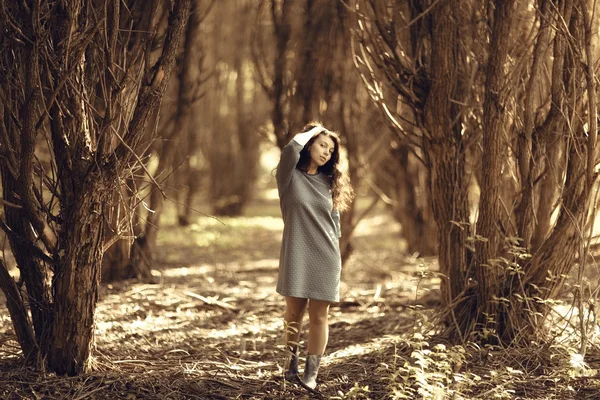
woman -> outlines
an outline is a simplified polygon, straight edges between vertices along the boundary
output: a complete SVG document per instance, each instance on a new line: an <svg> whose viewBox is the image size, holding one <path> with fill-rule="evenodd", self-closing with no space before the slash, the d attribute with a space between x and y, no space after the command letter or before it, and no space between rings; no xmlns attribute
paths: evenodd
<svg viewBox="0 0 600 400"><path fill-rule="evenodd" d="M316 387L316 380L320 361L328 342L328 312L330 303L339 301L339 292L341 261L339 245L340 229L340 212L347 208L354 194L346 176L339 170L340 152L340 140L337 134L326 129L320 123L310 123L283 148L276 176L284 227L280 258L277 292L285 297L286 305L285 318L287 347L292 353L286 378L295 380L298 373L298 344L303 318L307 307L309 316L308 352L303 376L299 380L302 385L312 390Z"/></svg>

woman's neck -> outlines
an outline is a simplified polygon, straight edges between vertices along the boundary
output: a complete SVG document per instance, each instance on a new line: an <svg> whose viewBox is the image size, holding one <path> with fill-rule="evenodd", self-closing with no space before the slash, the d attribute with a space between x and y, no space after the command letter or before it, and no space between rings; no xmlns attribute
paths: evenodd
<svg viewBox="0 0 600 400"><path fill-rule="evenodd" d="M311 175L314 175L318 173L318 166L312 162L311 162L308 167L306 172Z"/></svg>

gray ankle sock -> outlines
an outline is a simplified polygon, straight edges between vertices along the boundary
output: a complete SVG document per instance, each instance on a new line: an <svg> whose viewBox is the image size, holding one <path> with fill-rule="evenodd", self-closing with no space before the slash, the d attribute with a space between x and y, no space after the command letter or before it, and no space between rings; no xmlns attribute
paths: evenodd
<svg viewBox="0 0 600 400"><path fill-rule="evenodd" d="M306 386L312 389L316 387L317 382L316 381L320 362L322 355L312 355L308 354L306 358L305 368L303 376L301 380Z"/></svg>

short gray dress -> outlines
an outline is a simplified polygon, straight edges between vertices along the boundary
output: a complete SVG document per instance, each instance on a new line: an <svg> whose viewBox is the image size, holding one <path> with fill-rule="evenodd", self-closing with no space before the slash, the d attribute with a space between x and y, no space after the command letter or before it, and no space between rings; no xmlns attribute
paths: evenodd
<svg viewBox="0 0 600 400"><path fill-rule="evenodd" d="M298 135L285 146L282 152L276 175L284 226L280 257L278 281L276 290L280 295L334 302L338 302L341 270L341 261L339 245L340 229L338 211L333 209L330 180L324 173L311 175L296 168L302 149L314 134L310 131Z"/></svg>

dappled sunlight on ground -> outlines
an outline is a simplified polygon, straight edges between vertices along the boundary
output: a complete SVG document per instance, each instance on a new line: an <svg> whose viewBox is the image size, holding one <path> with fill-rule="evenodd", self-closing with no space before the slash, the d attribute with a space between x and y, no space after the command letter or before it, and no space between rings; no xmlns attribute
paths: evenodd
<svg viewBox="0 0 600 400"><path fill-rule="evenodd" d="M4 303L0 307L0 361L0 376L5 371L6 382L25 398L61 399L66 398L221 399L273 399L310 398L305 390L282 379L287 356L283 344L283 299L275 293L282 225L276 199L270 193L254 201L249 217L216 219L200 216L188 227L176 226L171 212L160 232L153 275L158 283L150 284L134 281L102 284L96 316L96 339L92 373L68 380L30 371L32 385L21 385L24 379L14 367L20 353ZM506 380L521 376L527 368L515 364L507 371L502 357L513 360L514 356L499 350L475 349L469 356L429 335L435 308L439 306L439 279L436 259L423 259L404 253L404 243L398 239L400 228L382 207L377 207L358 225L354 241L355 251L342 270L341 302L332 305L330 313L330 339L319 377L319 387L326 398L382 399L419 389L420 397L429 398L423 393L462 393L457 399L480 398L505 398L516 391L544 390L545 380L536 385L524 380L506 386ZM569 365L569 354L565 354L558 366L582 370L585 364ZM305 350L308 323L302 329L301 346ZM499 372L489 371L489 362L499 363ZM564 316L571 310L556 308ZM531 357L550 356L544 351ZM556 376L549 372L548 381Z"/></svg>
<svg viewBox="0 0 600 400"><path fill-rule="evenodd" d="M215 270L215 265L203 264L198 266L194 265L187 267L178 267L159 271L153 270L155 276L172 277L187 277L199 275L205 275Z"/></svg>

